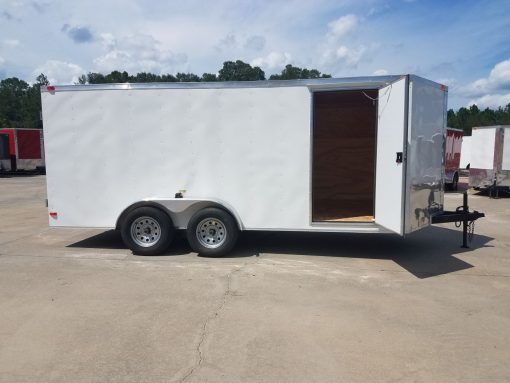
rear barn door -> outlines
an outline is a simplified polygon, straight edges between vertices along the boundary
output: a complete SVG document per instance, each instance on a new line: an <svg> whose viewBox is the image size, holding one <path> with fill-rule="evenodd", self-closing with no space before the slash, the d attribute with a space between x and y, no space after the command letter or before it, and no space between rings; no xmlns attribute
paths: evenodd
<svg viewBox="0 0 510 383"><path fill-rule="evenodd" d="M407 76L379 90L378 99L378 116L376 166L375 209L375 223L388 230L402 235L404 231L404 210L405 156L406 109L407 87Z"/></svg>

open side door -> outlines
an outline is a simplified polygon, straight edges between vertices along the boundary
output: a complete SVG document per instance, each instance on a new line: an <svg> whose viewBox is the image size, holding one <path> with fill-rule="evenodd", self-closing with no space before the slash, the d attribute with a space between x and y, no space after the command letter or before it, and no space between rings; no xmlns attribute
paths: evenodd
<svg viewBox="0 0 510 383"><path fill-rule="evenodd" d="M432 223L432 217L443 210L444 146L447 115L447 88L439 84L411 75L409 83L408 106L407 149L406 174L406 192L404 233L410 233L428 226Z"/></svg>
<svg viewBox="0 0 510 383"><path fill-rule="evenodd" d="M407 106L408 88L408 78L407 76L379 90L378 101L378 113L376 169L375 206L375 223L388 230L401 235L404 234L405 177L406 171L405 167L406 159Z"/></svg>

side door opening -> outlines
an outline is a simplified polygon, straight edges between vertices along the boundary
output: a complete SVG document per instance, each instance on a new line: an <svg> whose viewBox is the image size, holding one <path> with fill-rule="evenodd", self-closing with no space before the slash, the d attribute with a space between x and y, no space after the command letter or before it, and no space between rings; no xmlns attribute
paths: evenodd
<svg viewBox="0 0 510 383"><path fill-rule="evenodd" d="M375 170L376 148L377 108L378 90L362 90L318 91L313 93L312 166L312 222L373 222L375 214Z"/></svg>

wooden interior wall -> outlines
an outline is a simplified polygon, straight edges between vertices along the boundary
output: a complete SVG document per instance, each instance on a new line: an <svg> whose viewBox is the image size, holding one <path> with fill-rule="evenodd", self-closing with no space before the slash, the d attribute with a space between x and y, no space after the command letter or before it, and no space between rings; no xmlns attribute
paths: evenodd
<svg viewBox="0 0 510 383"><path fill-rule="evenodd" d="M376 103L367 97L360 91L348 91L314 92L313 151L312 180L312 218L313 222L328 221L372 221L374 212L375 163L377 110ZM365 94L373 98L377 98L377 90L365 90Z"/></svg>

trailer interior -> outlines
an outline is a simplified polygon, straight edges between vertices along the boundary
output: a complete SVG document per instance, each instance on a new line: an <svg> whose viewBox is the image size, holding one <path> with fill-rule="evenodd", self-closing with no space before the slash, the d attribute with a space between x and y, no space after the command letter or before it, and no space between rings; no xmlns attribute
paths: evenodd
<svg viewBox="0 0 510 383"><path fill-rule="evenodd" d="M313 96L313 137L312 160L312 222L374 222L376 138L377 116L377 90L347 90L345 91L325 91L315 92Z"/></svg>

